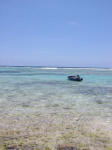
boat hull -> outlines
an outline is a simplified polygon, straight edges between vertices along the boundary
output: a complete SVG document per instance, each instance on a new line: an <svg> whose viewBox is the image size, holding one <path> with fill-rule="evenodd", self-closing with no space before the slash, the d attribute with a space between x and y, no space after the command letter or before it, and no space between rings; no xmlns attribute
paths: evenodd
<svg viewBox="0 0 112 150"><path fill-rule="evenodd" d="M83 80L83 78L78 78L75 76L68 76L68 80L74 81L78 81L78 82Z"/></svg>

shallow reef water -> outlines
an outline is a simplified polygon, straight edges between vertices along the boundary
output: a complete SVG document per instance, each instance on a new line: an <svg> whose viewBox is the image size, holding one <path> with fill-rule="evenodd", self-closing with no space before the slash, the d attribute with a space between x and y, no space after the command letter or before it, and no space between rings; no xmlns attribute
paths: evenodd
<svg viewBox="0 0 112 150"><path fill-rule="evenodd" d="M49 150L52 149L63 149L67 147L71 144L74 149L78 149L103 150L110 150L112 145L112 79L112 69L92 68L53 68L31 67L0 67L0 144L8 149L8 146L16 144L18 149L22 149L20 145L24 147L23 149L35 149L37 148ZM83 78L83 82L77 82L69 81L67 78L68 75L76 75L78 74Z"/></svg>

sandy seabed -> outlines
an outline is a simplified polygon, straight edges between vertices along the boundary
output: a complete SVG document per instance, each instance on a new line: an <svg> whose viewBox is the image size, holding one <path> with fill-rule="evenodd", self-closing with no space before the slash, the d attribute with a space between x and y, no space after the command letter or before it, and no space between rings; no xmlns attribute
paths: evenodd
<svg viewBox="0 0 112 150"><path fill-rule="evenodd" d="M87 117L83 114L79 114L78 112L75 112L69 108L65 108L59 112L58 113L59 109L57 105L53 107L58 110L57 112L48 113L44 114L36 112L35 113L26 115L27 114L17 114L9 115L5 117L0 116L0 142L1 150L6 150L10 149L15 150L112 150L112 125L110 121L109 120L105 121L100 118L98 119L92 118L90 113L90 118L85 118Z"/></svg>

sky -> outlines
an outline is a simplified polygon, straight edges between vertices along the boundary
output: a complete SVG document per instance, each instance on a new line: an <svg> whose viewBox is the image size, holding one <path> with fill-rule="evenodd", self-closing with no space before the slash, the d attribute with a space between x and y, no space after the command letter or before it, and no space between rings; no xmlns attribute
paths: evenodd
<svg viewBox="0 0 112 150"><path fill-rule="evenodd" d="M112 67L112 0L0 0L0 65L27 66L51 66L84 67Z"/></svg>

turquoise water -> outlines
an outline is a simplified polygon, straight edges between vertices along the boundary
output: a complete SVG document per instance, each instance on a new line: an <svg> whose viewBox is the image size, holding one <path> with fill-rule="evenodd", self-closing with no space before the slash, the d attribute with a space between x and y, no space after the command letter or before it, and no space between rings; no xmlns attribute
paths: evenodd
<svg viewBox="0 0 112 150"><path fill-rule="evenodd" d="M13 143L16 145L20 144L21 139L25 145L50 146L52 150L56 150L56 146L62 143L75 143L75 145L82 144L86 145L91 150L95 149L98 150L107 150L107 148L112 142L112 69L85 68L50 68L28 67L0 67L0 136L3 141L8 145L8 143ZM68 81L67 77L69 75L76 75L78 74L85 79L81 82Z"/></svg>
<svg viewBox="0 0 112 150"><path fill-rule="evenodd" d="M31 114L48 114L57 113L76 112L82 114L87 118L92 119L94 118L107 120L112 121L112 71L111 69L79 68L49 68L27 67L0 67L0 116L4 117L8 116L12 116L20 114L26 115ZM84 80L81 82L74 82L67 80L67 75L75 75L79 73Z"/></svg>

